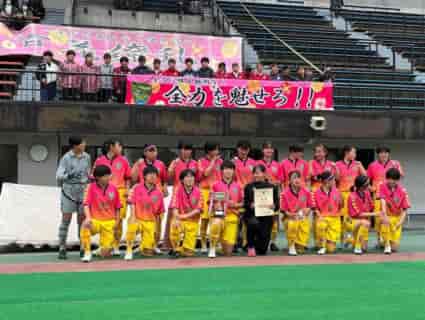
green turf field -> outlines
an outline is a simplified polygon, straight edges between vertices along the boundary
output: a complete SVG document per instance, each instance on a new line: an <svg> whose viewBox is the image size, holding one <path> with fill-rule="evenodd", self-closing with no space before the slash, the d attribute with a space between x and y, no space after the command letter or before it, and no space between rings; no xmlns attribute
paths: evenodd
<svg viewBox="0 0 425 320"><path fill-rule="evenodd" d="M327 319L361 320L372 319L400 319L405 320L424 319L425 301L425 262L391 263L356 265L322 265L267 267L243 267L200 269L160 270L86 273L0 275L0 320L21 320L114 319L174 319L178 320L227 319L263 320L270 319Z"/></svg>

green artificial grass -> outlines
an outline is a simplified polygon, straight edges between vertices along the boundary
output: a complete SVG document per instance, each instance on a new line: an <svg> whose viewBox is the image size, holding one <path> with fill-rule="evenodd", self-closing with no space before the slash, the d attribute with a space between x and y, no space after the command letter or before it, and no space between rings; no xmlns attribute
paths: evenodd
<svg viewBox="0 0 425 320"><path fill-rule="evenodd" d="M305 319L343 320L392 319L411 320L424 318L425 302L425 262L389 263L354 265L326 265L218 268L201 269L159 270L83 273L0 275L0 320L66 320L147 319L160 320L164 319L187 320L217 319L221 320L232 319L256 320Z"/></svg>

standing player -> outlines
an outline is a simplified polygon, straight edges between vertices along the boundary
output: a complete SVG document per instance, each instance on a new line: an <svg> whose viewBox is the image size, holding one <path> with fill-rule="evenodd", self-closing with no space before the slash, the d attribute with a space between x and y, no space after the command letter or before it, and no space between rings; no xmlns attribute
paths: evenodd
<svg viewBox="0 0 425 320"><path fill-rule="evenodd" d="M328 171L335 175L336 175L336 166L334 162L327 160L328 154L328 148L323 144L318 144L313 148L314 155L314 159L310 161L311 186L312 191L316 191L320 187L321 183L319 177L323 172Z"/></svg>
<svg viewBox="0 0 425 320"><path fill-rule="evenodd" d="M116 238L113 245L113 250L112 254L116 256L120 255L119 247L122 235L122 221L125 219L127 211L127 202L128 192L131 181L131 168L127 158L122 155L123 149L122 143L117 139L111 139L104 142L103 151L104 155L97 159L94 164L94 168L100 165L104 165L110 168L112 173L111 184L117 188L119 195L121 206L120 215L117 227Z"/></svg>
<svg viewBox="0 0 425 320"><path fill-rule="evenodd" d="M335 177L328 171L324 171L320 176L322 186L313 193L313 207L314 207L317 219L316 223L317 225L317 234L319 241L319 249L318 254L321 255L328 253L335 253L337 242L340 240L341 228L340 212L343 206L343 202L341 194L335 186Z"/></svg>
<svg viewBox="0 0 425 320"><path fill-rule="evenodd" d="M204 203L201 215L200 227L201 245L201 253L208 253L207 244L207 235L209 220L209 207L208 202L209 196L209 192L214 183L221 180L221 166L223 162L220 156L219 144L214 142L206 142L204 147L206 155L198 161L198 178Z"/></svg>
<svg viewBox="0 0 425 320"><path fill-rule="evenodd" d="M257 164L261 164L266 168L266 172L267 180L271 183L278 188L280 188L282 184L283 179L282 178L282 174L281 167L279 163L273 159L275 151L272 142L265 142L263 145L263 159L258 161L257 160ZM273 218L273 225L271 234L271 238L270 251L280 251L276 244L276 241L279 230L279 211Z"/></svg>
<svg viewBox="0 0 425 320"><path fill-rule="evenodd" d="M283 188L289 187L289 174L294 171L299 171L301 174L301 182L304 187L308 187L308 185L310 178L309 164L304 158L304 148L299 145L290 145L289 148L289 154L288 158L283 160L281 163L281 167L283 183Z"/></svg>
<svg viewBox="0 0 425 320"><path fill-rule="evenodd" d="M356 149L355 147L347 145L343 147L343 160L337 161L336 164L336 170L337 184L338 188L342 195L343 199L343 207L341 211L342 221L341 237L342 243L347 245L352 244L352 240L353 224L351 219L348 214L348 199L350 191L353 186L356 177L362 175L366 175L366 171L360 161L356 161Z"/></svg>
<svg viewBox="0 0 425 320"><path fill-rule="evenodd" d="M286 229L289 251L289 256L295 256L299 253L303 253L308 246L310 231L310 221L309 217L311 212L312 205L311 192L302 185L302 174L298 171L289 172L289 186L281 193L280 202L280 209L286 216Z"/></svg>
<svg viewBox="0 0 425 320"><path fill-rule="evenodd" d="M177 190L173 197L170 207L173 211L173 215L170 233L170 240L172 248L170 252L170 257L189 256L194 256L200 217L204 204L201 191L195 184L195 173L188 168L181 173L180 178L182 187Z"/></svg>
<svg viewBox="0 0 425 320"><path fill-rule="evenodd" d="M152 144L146 144L144 147L144 158L140 159L134 165L132 169L132 177L133 183L143 183L144 179L143 174L143 170L148 166L152 166L156 168L158 172L157 185L163 194L165 199L168 195L168 180L167 169L165 165L162 161L158 159L158 151L156 146ZM158 216L156 238L157 245L159 244L161 234L162 216ZM155 248L155 253L160 254L161 252L158 247Z"/></svg>
<svg viewBox="0 0 425 320"><path fill-rule="evenodd" d="M143 170L144 182L136 185L131 190L129 198L129 203L131 207L131 214L128 225L126 238L127 246L125 260L133 260L133 245L137 235L139 232L141 235L140 252L146 256L153 256L155 252L156 236L157 229L156 225L158 221L158 217L165 212L164 201L162 192L157 186L158 170L152 166L148 166Z"/></svg>
<svg viewBox="0 0 425 320"><path fill-rule="evenodd" d="M211 224L211 232L210 236L211 240L209 255L210 258L216 258L216 247L219 241L221 241L224 255L231 256L235 244L236 244L238 232L240 209L243 205L243 191L235 180L235 166L233 162L229 161L224 161L221 168L222 170L222 180L214 183L211 189L210 196L210 212L212 221ZM216 199L216 194L222 194L224 199Z"/></svg>
<svg viewBox="0 0 425 320"><path fill-rule="evenodd" d="M390 254L394 251L398 251L402 232L402 227L407 215L407 211L410 207L410 203L407 192L400 184L401 174L399 170L395 168L390 168L386 174L386 182L380 185L379 189L378 198L381 202L382 213L381 230L381 235L384 241L385 248L384 251L386 254Z"/></svg>
<svg viewBox="0 0 425 320"><path fill-rule="evenodd" d="M100 253L103 258L111 255L112 247L115 238L114 235L119 219L119 213L121 206L118 191L110 182L111 178L111 169L107 166L99 165L94 170L93 174L96 181L90 184L87 189L84 201L84 207L85 219L81 229L80 240L81 238L81 245L84 250L83 262L90 262L92 258L91 249L91 237L96 234L100 234Z"/></svg>
<svg viewBox="0 0 425 320"><path fill-rule="evenodd" d="M174 190L180 185L180 175L184 170L189 169L196 173L198 165L197 162L193 158L193 145L189 143L185 142L179 142L178 146L179 152L179 157L172 161L168 169L168 177L173 180L173 184Z"/></svg>
<svg viewBox="0 0 425 320"><path fill-rule="evenodd" d="M371 182L371 190L374 200L375 212L380 213L381 211L381 201L377 198L379 190L380 185L385 182L385 177L388 170L392 168L398 169L402 177L404 177L404 172L402 167L399 161L392 160L390 156L391 150L387 147L383 146L376 149L377 159L368 166L367 174ZM381 248L383 244L383 240L380 234L380 218L378 214L375 219L375 229L378 234L378 242L377 246Z"/></svg>
<svg viewBox="0 0 425 320"><path fill-rule="evenodd" d="M67 259L66 244L69 228L72 218L72 213L77 213L77 218L79 230L84 218L83 199L84 201L84 192L89 181L89 176L91 165L91 161L90 157L85 151L86 147L86 143L84 139L80 137L70 137L69 142L71 149L61 159L56 174L56 179L61 186L61 208L62 216L61 223L59 227L59 259Z"/></svg>
<svg viewBox="0 0 425 320"><path fill-rule="evenodd" d="M361 254L365 251L367 251L368 245L368 239L370 224L370 217L375 216L373 200L369 190L369 180L367 176L361 175L356 178L352 190L348 199L348 209L350 217L353 219L354 232L354 254Z"/></svg>

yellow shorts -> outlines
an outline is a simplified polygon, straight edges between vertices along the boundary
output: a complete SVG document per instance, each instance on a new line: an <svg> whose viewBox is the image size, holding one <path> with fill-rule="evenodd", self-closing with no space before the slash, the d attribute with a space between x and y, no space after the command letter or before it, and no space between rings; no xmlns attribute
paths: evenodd
<svg viewBox="0 0 425 320"><path fill-rule="evenodd" d="M335 217L331 216L333 217L322 217L316 220L318 237L319 239L323 239L330 242L335 242L335 243L339 242L341 235L341 219L339 216Z"/></svg>
<svg viewBox="0 0 425 320"><path fill-rule="evenodd" d="M115 237L114 236L114 229L116 224L116 220L101 220L91 219L91 229L83 228L81 230L81 236L80 234L82 244L85 250L88 251L90 250L91 236L99 234L100 238L99 242L99 246L101 250L107 250L112 248Z"/></svg>
<svg viewBox="0 0 425 320"><path fill-rule="evenodd" d="M153 250L156 244L155 237L157 225L156 221L140 220L136 220L136 221L128 224L126 237L128 242L134 242L137 234L141 235L140 251L149 250Z"/></svg>
<svg viewBox="0 0 425 320"><path fill-rule="evenodd" d="M348 200L350 193L351 192L341 192L341 194L343 202L343 206L341 210L341 215L345 217L349 216L348 207Z"/></svg>
<svg viewBox="0 0 425 320"><path fill-rule="evenodd" d="M119 197L121 205L120 214L120 218L121 220L125 219L127 211L127 200L128 190L125 188L120 188L119 190L118 188Z"/></svg>
<svg viewBox="0 0 425 320"><path fill-rule="evenodd" d="M238 232L239 226L239 218L234 215L230 215L222 219L214 219L210 227L210 235L211 239L217 241L221 240L224 243L228 245L235 245L237 241Z"/></svg>
<svg viewBox="0 0 425 320"><path fill-rule="evenodd" d="M381 225L380 215L376 215L378 216L375 216L375 223L374 227L376 232L380 233ZM377 200L374 200L374 212L376 213L380 213L381 209L381 202L378 198Z"/></svg>
<svg viewBox="0 0 425 320"><path fill-rule="evenodd" d="M305 218L301 220L289 218L285 219L286 226L286 230L287 238L288 242L293 242L304 247L308 247L310 236L310 222L309 218Z"/></svg>
<svg viewBox="0 0 425 320"><path fill-rule="evenodd" d="M381 229L380 229L382 237L387 241L390 241L394 243L399 244L401 239L402 233L402 226L396 229L396 225L400 222L400 217L398 216L389 216L390 223L389 227L385 226L386 225L381 224Z"/></svg>
<svg viewBox="0 0 425 320"><path fill-rule="evenodd" d="M170 241L173 249L179 252L185 251L187 254L188 252L192 253L195 251L199 226L199 221L185 220L187 221L180 221L179 226L176 226L175 221L172 222L170 230Z"/></svg>
<svg viewBox="0 0 425 320"><path fill-rule="evenodd" d="M201 189L201 193L203 198L204 203L203 208L203 210L201 214L201 219L207 220L210 218L209 215L209 203L208 205L209 196L210 192L209 189Z"/></svg>

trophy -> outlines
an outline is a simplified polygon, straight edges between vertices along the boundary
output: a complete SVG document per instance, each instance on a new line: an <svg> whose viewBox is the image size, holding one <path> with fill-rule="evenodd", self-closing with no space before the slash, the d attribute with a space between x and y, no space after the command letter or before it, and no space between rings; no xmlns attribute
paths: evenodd
<svg viewBox="0 0 425 320"><path fill-rule="evenodd" d="M209 210L210 216L217 217L224 217L227 209L227 197L225 192L211 192L210 195L210 201Z"/></svg>

